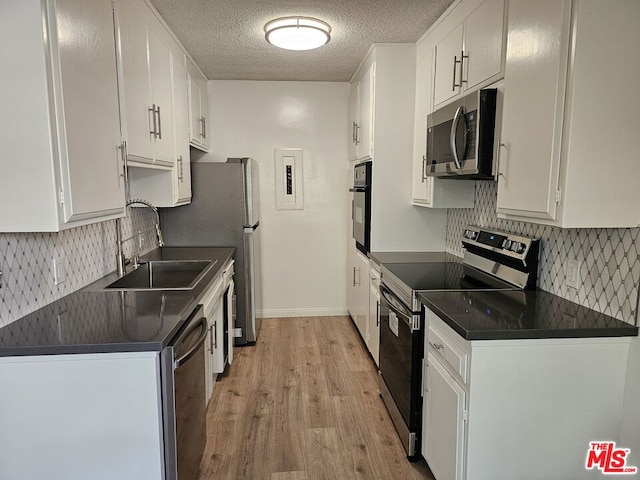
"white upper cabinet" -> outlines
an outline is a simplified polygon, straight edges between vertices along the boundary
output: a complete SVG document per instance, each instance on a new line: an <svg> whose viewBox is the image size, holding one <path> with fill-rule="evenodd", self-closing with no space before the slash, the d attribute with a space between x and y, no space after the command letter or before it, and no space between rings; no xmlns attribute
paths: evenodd
<svg viewBox="0 0 640 480"><path fill-rule="evenodd" d="M438 179L426 175L425 170L427 160L426 145L427 116L433 111L433 83L434 57L433 50L429 49L426 54L417 59L416 68L416 85L414 135L414 146L412 184L412 203L417 206L437 208L470 208L474 207L475 182L471 181L449 180Z"/></svg>
<svg viewBox="0 0 640 480"><path fill-rule="evenodd" d="M58 0L46 2L4 2L0 19L0 61L4 69L0 79L0 103L5 114L0 117L0 145L5 162L0 181L0 201L4 207L0 216L0 232L55 231L122 216L124 212L123 162L120 152L120 133L112 5L111 0L97 0L90 2L78 0Z"/></svg>
<svg viewBox="0 0 640 480"><path fill-rule="evenodd" d="M196 66L189 61L187 64L187 74L189 106L189 140L191 145L205 152L209 150L209 114L207 81Z"/></svg>
<svg viewBox="0 0 640 480"><path fill-rule="evenodd" d="M173 200L176 205L190 202L191 196L191 178L188 119L189 115L189 107L187 74L185 60L185 55L178 56L172 56L172 77L173 105L175 117L177 121L174 124L175 154L176 165L173 177Z"/></svg>
<svg viewBox="0 0 640 480"><path fill-rule="evenodd" d="M188 125L188 109L187 78L184 54L176 54L171 51L171 104L175 120L172 125L173 136L174 140L173 151L170 158L176 162L171 170L129 167L130 192L131 198L143 198L158 207L170 207L182 205L191 202L191 180L190 157Z"/></svg>
<svg viewBox="0 0 640 480"><path fill-rule="evenodd" d="M357 140L356 135L358 124L358 82L351 83L349 101L349 117L350 139L348 146L348 160L350 161L358 159L357 144Z"/></svg>
<svg viewBox="0 0 640 480"><path fill-rule="evenodd" d="M120 97L122 117L123 135L127 143L127 157L130 165L147 164L163 167L172 167L174 163L173 117L171 95L170 50L141 13L126 0L116 2L116 22L119 35Z"/></svg>
<svg viewBox="0 0 640 480"><path fill-rule="evenodd" d="M473 89L479 88L501 78L503 71L504 20L505 0L485 0L465 18L463 22L455 26L436 46L436 57L434 91L434 103L436 107L457 96Z"/></svg>
<svg viewBox="0 0 640 480"><path fill-rule="evenodd" d="M349 105L351 137L351 141L349 145L349 160L358 159L362 160L373 159L374 131L375 87L375 61L365 70L352 83Z"/></svg>
<svg viewBox="0 0 640 480"><path fill-rule="evenodd" d="M525 0L510 0L508 19L508 44L505 69L504 100L499 168L497 210L500 217L571 228L588 227L637 227L640 223L637 182L640 172L633 126L640 107L640 96L620 87L640 75L640 56L627 54L630 46L640 44L640 3L633 0L611 2L591 0L529 2Z"/></svg>

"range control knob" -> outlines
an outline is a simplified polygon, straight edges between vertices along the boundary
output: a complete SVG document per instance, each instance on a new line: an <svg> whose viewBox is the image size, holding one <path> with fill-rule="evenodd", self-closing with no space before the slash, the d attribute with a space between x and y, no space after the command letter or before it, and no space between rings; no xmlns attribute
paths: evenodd
<svg viewBox="0 0 640 480"><path fill-rule="evenodd" d="M518 254L522 254L526 249L526 245L520 242L513 242L511 249L512 251Z"/></svg>
<svg viewBox="0 0 640 480"><path fill-rule="evenodd" d="M512 244L512 240L508 239L505 239L502 244L502 248L508 250L510 249Z"/></svg>

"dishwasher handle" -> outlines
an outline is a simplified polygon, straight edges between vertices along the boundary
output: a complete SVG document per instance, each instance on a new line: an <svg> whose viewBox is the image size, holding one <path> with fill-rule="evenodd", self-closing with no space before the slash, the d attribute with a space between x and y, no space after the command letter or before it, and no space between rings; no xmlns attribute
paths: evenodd
<svg viewBox="0 0 640 480"><path fill-rule="evenodd" d="M185 330L175 342L174 351L180 351L184 342L191 334L199 328L202 330L198 337L188 349L186 353L177 358L174 363L175 369L179 368L190 359L204 342L206 338L208 330L206 317L202 316L188 327Z"/></svg>

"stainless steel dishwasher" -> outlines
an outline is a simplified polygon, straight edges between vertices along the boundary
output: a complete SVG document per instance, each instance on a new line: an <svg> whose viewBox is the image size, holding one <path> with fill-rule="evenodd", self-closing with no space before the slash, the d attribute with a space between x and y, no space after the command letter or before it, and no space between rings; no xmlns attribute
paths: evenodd
<svg viewBox="0 0 640 480"><path fill-rule="evenodd" d="M207 323L202 305L198 305L174 339L162 352L163 414L164 418L165 480L194 480L198 478L199 468L206 441L205 362L204 344L207 333Z"/></svg>

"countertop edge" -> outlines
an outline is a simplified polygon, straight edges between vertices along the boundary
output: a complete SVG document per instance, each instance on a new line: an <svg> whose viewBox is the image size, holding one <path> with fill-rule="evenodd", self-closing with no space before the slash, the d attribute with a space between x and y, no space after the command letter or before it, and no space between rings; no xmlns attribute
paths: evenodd
<svg viewBox="0 0 640 480"><path fill-rule="evenodd" d="M421 302L426 306L459 335L464 339L470 341L495 340L534 340L538 339L587 338L638 337L640 328L631 324L627 327L606 328L576 329L571 330L567 329L543 329L534 331L528 330L523 331L509 330L489 330L485 331L467 330L460 325L421 293L420 298Z"/></svg>

